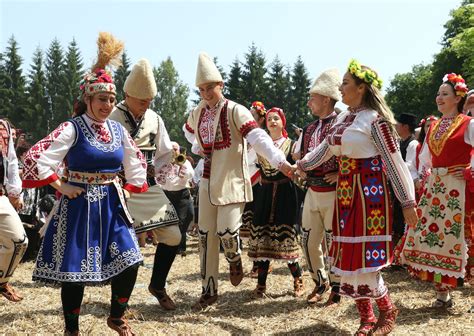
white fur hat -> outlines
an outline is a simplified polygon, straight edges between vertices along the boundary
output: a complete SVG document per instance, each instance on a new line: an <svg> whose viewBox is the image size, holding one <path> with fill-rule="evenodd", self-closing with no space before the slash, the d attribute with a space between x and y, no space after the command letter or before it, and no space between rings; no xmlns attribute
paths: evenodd
<svg viewBox="0 0 474 336"><path fill-rule="evenodd" d="M199 54L199 56L196 74L196 79L195 83L197 87L198 86L207 83L218 82L222 82L223 79L219 71L213 61L207 53L203 52Z"/></svg>
<svg viewBox="0 0 474 336"><path fill-rule="evenodd" d="M157 93L157 88L153 72L152 66L147 59L140 59L133 67L125 82L124 87L124 92L128 94L129 96L140 99L147 99L154 98Z"/></svg>
<svg viewBox="0 0 474 336"><path fill-rule="evenodd" d="M309 92L311 94L316 93L325 96L329 97L337 101L341 101L341 96L339 91L339 87L341 84L341 77L338 70L334 68L327 70L320 74L319 78L316 78Z"/></svg>

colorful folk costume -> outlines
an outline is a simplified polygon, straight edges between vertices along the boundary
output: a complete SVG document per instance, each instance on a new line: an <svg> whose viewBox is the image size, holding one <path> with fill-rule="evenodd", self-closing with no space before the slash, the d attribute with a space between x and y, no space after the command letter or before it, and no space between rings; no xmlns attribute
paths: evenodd
<svg viewBox="0 0 474 336"><path fill-rule="evenodd" d="M219 243L223 245L225 255L230 267L230 281L235 287L241 282L243 275L241 256L241 246L239 234L245 203L252 201L252 192L247 160L247 140L258 153L264 153L265 157L272 158L272 165L279 166L285 162L284 155L275 149L268 135L258 127L252 115L245 107L226 99L219 93L216 106L209 106L204 99L198 105L190 114L185 126L187 138L204 158L204 169L199 188L199 215L200 259L202 283L202 294L195 308L200 309L216 302L218 286ZM207 54L201 53L199 57L196 79L196 86L222 84L222 77L213 62Z"/></svg>
<svg viewBox="0 0 474 336"><path fill-rule="evenodd" d="M252 295L256 298L262 297L266 290L266 280L271 260L286 262L294 279L294 286L295 296L300 297L303 293L302 271L298 262L299 254L297 223L298 212L297 187L290 179L277 169L273 168L265 158L258 156L261 178L261 187L255 198L255 211L253 221L250 228L249 248L248 255L255 263L258 268L258 284ZM275 147L283 152L290 163L294 162L291 156L295 142L288 138L285 131L285 135L278 139L273 141ZM267 111L267 116L274 112L278 113L283 122L283 129L287 123L282 109L273 108Z"/></svg>
<svg viewBox="0 0 474 336"><path fill-rule="evenodd" d="M11 129L7 121L0 119L0 293L9 300L15 302L22 300L21 296L15 292L9 281L27 249L28 241L22 222L15 209L8 198L16 199L20 199L22 188L18 168L18 161L15 152Z"/></svg>
<svg viewBox="0 0 474 336"><path fill-rule="evenodd" d="M261 186L260 181L260 170L258 166L258 159L257 154L254 149L250 146L248 146L248 167L252 185L252 192L255 200L257 194ZM243 214L242 219L242 225L240 229L240 238L249 238L250 234L250 227L252 223L254 215L255 209L255 201L246 203ZM263 103L259 101L256 101L251 104L250 110L255 119L255 115L259 118L265 118L266 113L266 109Z"/></svg>
<svg viewBox="0 0 474 336"><path fill-rule="evenodd" d="M361 318L361 327L358 332L363 333L365 324L371 329L376 321L370 300L375 299L381 313L386 314L393 312L392 304L388 296L388 290L381 276L381 269L392 263L392 215L390 197L387 181L387 175L391 182L395 193L403 207L413 207L415 203L414 187L409 171L400 154L387 122L379 116L377 111L362 107L341 113L336 123L330 130L326 139L315 149L298 162L298 166L304 170L310 170L319 166L334 155L338 158L339 172L336 190L336 206L333 224L333 242L331 247L332 271L341 277L340 293L355 299Z"/></svg>
<svg viewBox="0 0 474 336"><path fill-rule="evenodd" d="M438 292L442 292L458 286L462 286L465 280L472 280L474 276L474 182L470 167L474 166L471 153L474 145L474 122L471 117L460 114L449 118L444 117L432 122L420 155L420 171L432 173L428 177L424 192L418 205L418 210L420 218L415 228L409 228L402 254L402 261L408 265L411 273L420 279L434 283ZM451 175L452 169L464 166L466 180L459 179Z"/></svg>
<svg viewBox="0 0 474 336"><path fill-rule="evenodd" d="M320 301L325 291L332 287L331 294L326 304L338 303L340 299L339 293L340 277L330 271L327 275L324 259L324 253L328 254L332 240L332 226L336 196L336 184L327 182L325 176L332 173L337 173L338 169L336 157L333 157L326 162L312 170L306 172L306 184L308 188L305 196L302 217L302 244L307 263L308 269L315 284L314 290L307 298L308 303L312 304ZM324 116L304 127L299 141L300 145L299 151L303 157L317 147L328 135L329 130L335 123L337 115L334 111ZM334 103L340 100L340 94L338 89L340 84L340 75L337 69L329 69L322 73L315 81L309 92L311 96L318 95L331 98Z"/></svg>
<svg viewBox="0 0 474 336"><path fill-rule="evenodd" d="M57 168L63 162L67 168L67 175L63 177L69 185L81 188L85 191L73 198L62 195L53 210L53 214L46 230L33 273L33 280L62 286L61 295L66 326L66 334L78 334L78 320L85 285L99 285L111 282L112 294L110 315L107 321L108 326L119 333L130 334L131 330L123 315L136 280L139 263L143 261L132 224L132 219L127 209L124 194L117 175L123 166L127 183L122 187L130 192L138 193L147 191L145 160L126 130L118 122L96 118L97 106L108 107L111 111L114 105L108 100L115 95L115 86L110 75L103 69L109 60L101 52L109 51L106 55L114 56L109 47L119 53L124 45L107 33L99 33L99 60L92 72L86 74L81 83L81 102L75 107L77 116L61 124L51 133L32 147L28 152L24 160L23 186L27 188L40 187L51 183L60 184L67 183L58 181Z"/></svg>
<svg viewBox="0 0 474 336"><path fill-rule="evenodd" d="M175 209L166 196L160 184L164 184L167 168L172 160L172 146L162 118L151 109L147 109L139 116L135 116L127 105L127 99L144 100L150 100L158 94L153 74L152 67L146 59L141 59L135 64L124 85L124 91L127 96L125 100L117 104L109 119L117 121L128 131L139 149L147 160L147 182L150 187L146 193L132 194L127 203L131 215L134 220L134 227L137 234L152 230L159 241L156 249L152 276L149 286L150 292L157 297L161 306L169 311L175 309L175 304L166 292L165 287L167 277L175 258L181 239L181 233L179 227L179 219Z"/></svg>

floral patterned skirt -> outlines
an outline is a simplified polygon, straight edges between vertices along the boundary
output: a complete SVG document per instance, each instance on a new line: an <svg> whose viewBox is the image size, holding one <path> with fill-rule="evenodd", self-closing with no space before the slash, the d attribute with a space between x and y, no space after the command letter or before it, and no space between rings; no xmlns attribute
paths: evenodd
<svg viewBox="0 0 474 336"><path fill-rule="evenodd" d="M434 173L428 178L427 187L418 204L418 214L420 219L414 228L409 228L401 255L402 262L408 265L411 274L422 280L455 287L463 284L465 278L473 278L473 262L474 252L472 228L473 222L473 196L467 192L465 180L459 180L451 175L441 175Z"/></svg>

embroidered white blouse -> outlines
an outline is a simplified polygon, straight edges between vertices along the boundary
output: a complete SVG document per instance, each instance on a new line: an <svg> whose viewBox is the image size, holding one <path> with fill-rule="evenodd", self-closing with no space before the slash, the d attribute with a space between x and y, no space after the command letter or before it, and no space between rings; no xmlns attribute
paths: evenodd
<svg viewBox="0 0 474 336"><path fill-rule="evenodd" d="M297 162L297 166L304 171L312 170L331 158L333 155L338 156L345 156L357 159L369 158L380 155L383 159L387 174L392 184L395 193L404 208L415 206L415 192L412 178L393 137L385 121L381 120L376 111L368 109L362 109L356 112L346 111L338 115L336 122L330 132L331 134L335 129L339 129L334 136L326 138L322 143L310 152L306 154L304 158Z"/></svg>
<svg viewBox="0 0 474 336"><path fill-rule="evenodd" d="M31 148L26 155L24 162L24 187L39 187L53 182L59 178L57 173L59 168L70 148L73 146L76 139L76 132L75 128L71 122L64 122L57 127L54 131ZM146 186L146 163L142 154L133 141L125 128L121 124L117 123L123 130L122 146L124 151L122 163L125 171L125 175L127 183L123 188L133 192L141 192ZM84 119L90 129L95 131L97 128L92 125L104 126L110 135L111 131L106 123L97 123L84 114ZM96 131L96 137L101 135Z"/></svg>
<svg viewBox="0 0 474 336"><path fill-rule="evenodd" d="M432 167L432 159L428 144L428 138L426 138L419 155L419 165L418 172L420 176L424 176L429 175ZM467 128L464 134L464 142L474 147L474 119L471 119ZM444 131L450 126L454 119L452 118L444 118L446 124L443 128ZM471 169L474 167L474 155L471 155L471 163L470 161Z"/></svg>

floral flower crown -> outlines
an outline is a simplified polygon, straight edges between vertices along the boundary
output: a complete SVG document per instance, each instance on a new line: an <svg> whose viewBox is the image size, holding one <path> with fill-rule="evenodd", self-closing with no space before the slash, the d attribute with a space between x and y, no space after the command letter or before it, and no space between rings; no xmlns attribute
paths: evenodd
<svg viewBox="0 0 474 336"><path fill-rule="evenodd" d="M263 103L259 101L256 101L251 104L251 108L249 109L253 110L252 109L256 111L257 112L259 116L263 117L265 116L267 112L265 107Z"/></svg>
<svg viewBox="0 0 474 336"><path fill-rule="evenodd" d="M111 74L107 71L103 69L98 69L86 74L79 83L80 95L77 100L82 100L85 95L93 95L99 92L104 92L116 94L116 88Z"/></svg>
<svg viewBox="0 0 474 336"><path fill-rule="evenodd" d="M361 64L357 61L358 60L352 59L349 64L348 69L349 72L353 75L362 80L366 83L370 85L372 85L379 89L383 88L382 87L382 81L374 71L370 69L362 69L362 68Z"/></svg>
<svg viewBox="0 0 474 336"><path fill-rule="evenodd" d="M457 96L463 97L467 94L468 90L468 88L464 80L461 75L458 75L454 73L449 73L451 74L446 74L443 78L443 83L449 82L453 85L455 92Z"/></svg>

